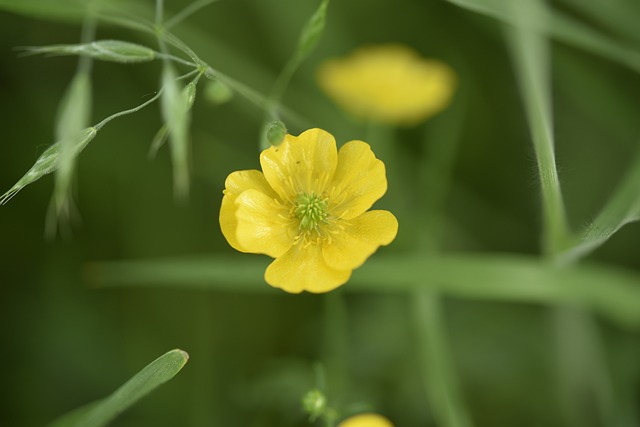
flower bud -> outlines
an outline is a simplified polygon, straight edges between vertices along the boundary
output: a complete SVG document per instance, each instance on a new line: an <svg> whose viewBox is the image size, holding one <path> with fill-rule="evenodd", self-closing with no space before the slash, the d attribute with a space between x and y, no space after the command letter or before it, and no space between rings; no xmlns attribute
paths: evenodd
<svg viewBox="0 0 640 427"><path fill-rule="evenodd" d="M287 133L287 129L284 123L280 120L276 120L268 124L266 128L266 138L269 144L276 146L280 144L283 140Z"/></svg>
<svg viewBox="0 0 640 427"><path fill-rule="evenodd" d="M303 398L302 403L304 411L310 415L310 419L314 420L324 413L327 408L327 401L326 397L319 389L313 389L307 392Z"/></svg>

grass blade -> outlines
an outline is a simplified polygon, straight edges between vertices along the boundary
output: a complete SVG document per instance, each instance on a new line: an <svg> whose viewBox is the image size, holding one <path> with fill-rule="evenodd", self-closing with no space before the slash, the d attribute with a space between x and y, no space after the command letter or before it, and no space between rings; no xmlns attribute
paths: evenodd
<svg viewBox="0 0 640 427"><path fill-rule="evenodd" d="M35 0L23 0L19 1L11 0L0 0L0 10L16 13L32 17L41 18L62 20L79 21L85 16L86 5L82 2L75 0L62 0L53 2L49 1Z"/></svg>
<svg viewBox="0 0 640 427"><path fill-rule="evenodd" d="M549 19L544 22L535 22L535 28L542 33L557 40L615 61L636 71L640 71L640 51L636 48L626 46L616 41L596 30L566 15L554 10L549 10ZM512 25L518 26L519 24L509 9L513 6L526 7L527 3L532 3L528 0L515 2L501 0L446 0L461 7L499 20Z"/></svg>
<svg viewBox="0 0 640 427"><path fill-rule="evenodd" d="M416 341L417 353L421 362L426 367L420 371L426 385L430 403L430 407L437 425L445 427L471 427L473 424L470 418L459 388L448 343L446 327L444 320L443 305L439 295L423 291L413 294L411 300L414 323L419 337Z"/></svg>
<svg viewBox="0 0 640 427"><path fill-rule="evenodd" d="M547 11L540 1L533 0L525 2L513 2L513 21L518 25L507 30L507 38L522 96L536 156L541 190L544 226L542 240L543 251L548 254L556 253L569 239L569 234L563 199L556 165L551 104L551 93L548 42L535 28L543 27L548 18Z"/></svg>
<svg viewBox="0 0 640 427"><path fill-rule="evenodd" d="M626 174L602 210L583 232L579 241L576 245L559 255L562 262L571 262L587 255L607 241L612 235L625 225L640 220L640 148L635 157Z"/></svg>
<svg viewBox="0 0 640 427"><path fill-rule="evenodd" d="M640 4L634 0L624 1L619 0L606 2L600 2L577 0L562 0L562 3L569 5L583 13L588 15L590 18L603 25L612 32L617 33L640 44L640 35L637 30L637 18L640 14Z"/></svg>
<svg viewBox="0 0 640 427"><path fill-rule="evenodd" d="M117 416L152 391L175 376L187 362L189 357L187 353L179 349L175 349L168 352L149 364L109 396L103 399L80 408L54 421L49 427L100 427L106 425Z"/></svg>
<svg viewBox="0 0 640 427"><path fill-rule="evenodd" d="M591 308L625 325L640 326L640 275L624 269L588 262L562 267L556 267L535 257L500 254L458 254L423 256L415 253L393 256L376 256L355 272L344 291L393 293L424 289L442 292L442 294L465 298L548 304L576 304ZM218 256L97 263L88 265L86 279L94 286L178 287L230 292L280 292L265 284L262 278L269 261L262 257Z"/></svg>

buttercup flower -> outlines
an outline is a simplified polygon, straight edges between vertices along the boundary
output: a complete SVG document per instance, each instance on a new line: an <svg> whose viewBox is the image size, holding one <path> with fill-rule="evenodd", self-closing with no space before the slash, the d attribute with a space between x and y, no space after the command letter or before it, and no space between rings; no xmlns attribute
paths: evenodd
<svg viewBox="0 0 640 427"><path fill-rule="evenodd" d="M275 259L265 271L265 280L271 285L292 293L299 293L304 290L316 293L328 292L345 283L350 277L352 270L359 267L379 246L391 243L396 236L398 224L396 219L390 212L382 210L367 211L387 190L384 164L376 158L367 143L360 141L349 141L337 151L334 137L322 129L310 129L297 136L287 135L281 144L264 150L260 156L262 171L250 170L232 172L226 180L220 215L221 230L231 246L242 252L265 254Z"/></svg>
<svg viewBox="0 0 640 427"><path fill-rule="evenodd" d="M418 53L406 46L394 44L386 44L360 48L345 59L326 61L319 70L318 80L321 87L329 96L345 110L358 118L390 124L415 124L439 112L448 105L455 87L455 74L449 66L439 61L420 57Z"/></svg>
<svg viewBox="0 0 640 427"><path fill-rule="evenodd" d="M393 424L386 418L380 415L372 413L366 413L353 416L341 422L337 427L393 427Z"/></svg>

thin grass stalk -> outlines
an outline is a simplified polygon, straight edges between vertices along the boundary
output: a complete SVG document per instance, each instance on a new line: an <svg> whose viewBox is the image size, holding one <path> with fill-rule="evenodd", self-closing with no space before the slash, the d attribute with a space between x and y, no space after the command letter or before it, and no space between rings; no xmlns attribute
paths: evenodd
<svg viewBox="0 0 640 427"><path fill-rule="evenodd" d="M440 293L424 290L409 292L411 314L415 329L421 376L437 425L444 427L472 427L473 423L461 393L453 357L448 339L444 314L445 306ZM418 193L422 195L418 209L419 217L415 224L421 224L418 244L420 252L427 257L438 253L441 235L435 231L443 220L446 197L449 192L454 162L459 144L459 131L463 121L464 99L458 99L451 109L430 123L424 141L426 155L420 168Z"/></svg>

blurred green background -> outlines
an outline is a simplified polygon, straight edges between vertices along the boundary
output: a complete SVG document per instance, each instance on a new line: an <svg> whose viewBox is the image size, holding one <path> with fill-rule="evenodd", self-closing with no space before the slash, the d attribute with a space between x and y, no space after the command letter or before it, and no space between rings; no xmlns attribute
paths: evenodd
<svg viewBox="0 0 640 427"><path fill-rule="evenodd" d="M346 413L363 406L384 414L398 426L440 426L421 380L416 323L408 313L409 294L342 289L338 295L290 295L261 283L258 292L207 289L188 286L95 288L89 263L233 253L221 234L217 219L225 178L231 171L258 168L258 139L264 113L237 94L228 104L216 105L207 100L203 81L192 112L192 190L188 203L174 203L170 155L165 146L152 162L146 157L152 139L161 124L158 104L109 123L79 156L72 234L53 240L44 239L44 223L54 180L49 176L28 187L0 210L0 316L2 376L0 426L42 425L72 409L110 393L143 366L172 347L188 351L192 359L176 377L116 420L115 426L309 426L299 401L314 384L312 363L324 360L330 382L329 399ZM518 87L505 42L505 26L496 20L444 1L412 0L333 1L329 6L325 32L317 49L298 71L284 97L284 105L305 119L286 122L293 135L316 125L334 134L339 143L362 139L393 135L396 160L387 163L390 179L388 194L378 205L395 213L401 225L397 240L372 258L414 252L417 223L410 218L424 196L413 183L429 146L428 135L451 111L411 128L373 130L343 114L316 86L315 71L324 59L345 55L362 44L398 42L451 64L458 76L458 89L451 108L463 111L450 187L439 232L443 250L485 253L512 253L536 256L540 251L541 220L536 161ZM572 308L575 329L562 332L562 312L552 305L447 296L443 301L443 323L462 397L475 426L640 426L640 346L638 328ZM623 174L638 146L640 37L635 27L640 9L634 0L610 2L563 0L549 3L552 10L598 33L615 47L628 49L636 68L564 41L552 42L551 63L556 152L570 224L577 231L594 218ZM53 140L56 107L76 68L76 57L21 57L14 47L79 42L80 20L58 3L31 0L32 12L19 13L11 1L0 1L0 115L4 132L0 162L0 187L9 190ZM266 94L295 47L298 34L319 3L311 0L222 0L204 8L174 28L174 32L214 68ZM92 123L147 100L159 87L161 63L132 64L94 63ZM629 224L588 258L640 274L640 226ZM100 23L96 38L128 40L157 48L152 36ZM126 5L152 19L153 4L139 0ZM166 16L181 10L186 2L166 1ZM259 256L233 258L252 265Z"/></svg>

